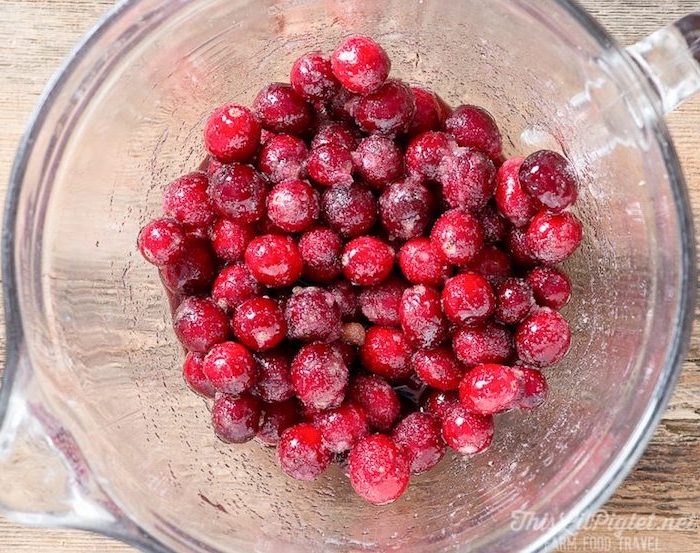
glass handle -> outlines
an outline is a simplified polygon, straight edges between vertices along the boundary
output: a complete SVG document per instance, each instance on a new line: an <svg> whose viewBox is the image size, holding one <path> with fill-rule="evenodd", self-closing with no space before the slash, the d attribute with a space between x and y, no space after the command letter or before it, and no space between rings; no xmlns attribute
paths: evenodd
<svg viewBox="0 0 700 553"><path fill-rule="evenodd" d="M671 111L700 90L700 12L693 12L672 24L658 30L626 49L646 75L652 87L657 91L660 100L659 107L665 114Z"/></svg>

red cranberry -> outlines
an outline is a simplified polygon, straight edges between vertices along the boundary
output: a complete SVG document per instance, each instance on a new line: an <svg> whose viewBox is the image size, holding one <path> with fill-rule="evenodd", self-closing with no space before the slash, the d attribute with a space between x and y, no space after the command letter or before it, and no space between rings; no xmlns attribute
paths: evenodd
<svg viewBox="0 0 700 553"><path fill-rule="evenodd" d="M398 255L398 263L400 268L407 280L413 284L422 284L428 286L442 286L451 273L450 265L445 262L433 249L429 239L424 237L419 237L407 241L401 248Z"/></svg>
<svg viewBox="0 0 700 553"><path fill-rule="evenodd" d="M331 452L323 445L320 431L310 423L300 423L286 429L282 434L277 450L278 463L284 472L295 479L305 481L312 481L318 478L328 467L332 460Z"/></svg>
<svg viewBox="0 0 700 553"><path fill-rule="evenodd" d="M422 235L428 228L432 221L432 214L435 202L431 193L426 186L409 179L405 179L391 183L386 187L379 200L380 219L384 227L390 235L401 240L407 240Z"/></svg>
<svg viewBox="0 0 700 553"><path fill-rule="evenodd" d="M507 232L505 240L505 244L506 248L509 252L513 262L521 267L527 268L535 265L539 262L535 258L531 249L526 240L526 230L512 226Z"/></svg>
<svg viewBox="0 0 700 553"><path fill-rule="evenodd" d="M389 183L404 175L404 158L403 153L399 146L389 139L378 135L374 135L363 139L359 144L352 156L356 170L362 179L368 184L377 189L381 190Z"/></svg>
<svg viewBox="0 0 700 553"><path fill-rule="evenodd" d="M547 382L545 377L540 371L533 368L520 366L516 368L520 371L520 379L521 395L516 402L516 406L521 409L529 410L534 409L540 406L546 401L548 390Z"/></svg>
<svg viewBox="0 0 700 553"><path fill-rule="evenodd" d="M396 392L386 380L374 375L366 376L362 375L356 377L351 381L348 394L351 401L364 410L371 427L378 431L388 431L400 415L400 403Z"/></svg>
<svg viewBox="0 0 700 553"><path fill-rule="evenodd" d="M294 358L291 367L291 377L294 388L298 397L305 405L318 409L326 409L338 407L343 402L348 381L348 370L340 353L331 346L323 344L310 344L302 347Z"/></svg>
<svg viewBox="0 0 700 553"><path fill-rule="evenodd" d="M173 293L187 295L192 295L207 291L215 275L215 262L213 253L207 240L188 237L185 242L183 253L172 263L160 267L160 273L164 286Z"/></svg>
<svg viewBox="0 0 700 553"><path fill-rule="evenodd" d="M508 228L508 222L502 217L493 203L489 202L484 209L480 211L479 215L484 231L484 239L486 244L492 244L501 242L505 238Z"/></svg>
<svg viewBox="0 0 700 553"><path fill-rule="evenodd" d="M359 305L357 294L351 283L344 279L340 279L326 286L327 290L332 293L340 309L342 321L353 320L357 316Z"/></svg>
<svg viewBox="0 0 700 553"><path fill-rule="evenodd" d="M411 362L413 369L421 380L430 387L445 391L456 390L462 378L465 369L457 359L450 347L440 347L434 349L424 350L420 350L413 354Z"/></svg>
<svg viewBox="0 0 700 553"><path fill-rule="evenodd" d="M263 178L250 165L232 164L222 166L212 178L209 193L213 207L223 217L242 223L252 223L260 219L264 213L267 190L267 186Z"/></svg>
<svg viewBox="0 0 700 553"><path fill-rule="evenodd" d="M296 288L293 294L287 301L284 313L287 322L289 338L307 341L333 342L340 337L341 329L341 316L339 308L332 293L317 287Z"/></svg>
<svg viewBox="0 0 700 553"><path fill-rule="evenodd" d="M441 129L444 123L444 119L441 106L434 93L417 86L410 86L415 99L416 110L407 132L408 136L416 136L422 133L432 131L437 131Z"/></svg>
<svg viewBox="0 0 700 553"><path fill-rule="evenodd" d="M408 486L410 475L408 462L404 453L391 438L382 434L374 434L361 439L350 452L348 459L348 469L352 486L356 493L365 500L376 505L384 505L392 502L399 498Z"/></svg>
<svg viewBox="0 0 700 553"><path fill-rule="evenodd" d="M257 95L253 102L253 108L263 127L276 133L282 133L298 135L307 130L312 123L313 115L310 105L287 84L273 83L263 88Z"/></svg>
<svg viewBox="0 0 700 553"><path fill-rule="evenodd" d="M469 272L460 274L450 279L446 283L442 293L442 303L445 314L453 323L472 325L479 324L487 320L494 311L496 304L496 299L490 284L485 278L478 274Z"/></svg>
<svg viewBox="0 0 700 553"><path fill-rule="evenodd" d="M237 339L247 347L255 351L265 351L273 348L280 344L285 337L287 330L287 325L281 309L275 300L265 297L257 297L246 300L236 309L232 324L233 331Z"/></svg>
<svg viewBox="0 0 700 553"><path fill-rule="evenodd" d="M433 249L441 255L448 262L459 265L466 264L474 260L484 245L483 229L479 220L476 216L462 209L452 209L442 214L434 225L430 234L430 238Z"/></svg>
<svg viewBox="0 0 700 553"><path fill-rule="evenodd" d="M217 390L226 394L237 396L251 389L256 381L257 374L255 362L251 353L243 346L235 342L228 341L214 345L204 359L203 370L205 375Z"/></svg>
<svg viewBox="0 0 700 553"><path fill-rule="evenodd" d="M255 357L257 368L257 382L255 387L255 391L264 401L272 403L284 401L294 396L294 391L290 376L291 356L289 352L283 349L277 349L271 351L256 353Z"/></svg>
<svg viewBox="0 0 700 553"><path fill-rule="evenodd" d="M342 453L349 450L361 439L369 434L369 427L367 417L361 408L351 403L344 403L339 408L321 412L314 416L314 423L321 433L324 445L333 453Z"/></svg>
<svg viewBox="0 0 700 553"><path fill-rule="evenodd" d="M357 354L357 348L354 341L346 340L347 337L345 333L346 329L350 325L354 327L358 326L362 328L362 339L360 343L364 342L364 327L358 323L350 323L343 326L343 330L341 333L341 339L330 344L334 349L340 353L347 367L352 366L355 361Z"/></svg>
<svg viewBox="0 0 700 553"><path fill-rule="evenodd" d="M569 300L571 293L571 283L567 275L557 269L552 267L541 266L535 268L527 275L526 280L531 287L536 301L540 306L549 307L557 310L564 306Z"/></svg>
<svg viewBox="0 0 700 553"><path fill-rule="evenodd" d="M323 227L317 227L306 232L301 236L298 245L300 253L304 263L304 276L312 282L321 283L328 282L336 278L342 273L341 258L343 243L339 235L330 229Z"/></svg>
<svg viewBox="0 0 700 553"><path fill-rule="evenodd" d="M388 327L374 326L366 331L364 343L360 348L360 358L364 367L373 373L383 377L390 381L397 381L408 377L412 370L410 363L412 351L411 347L400 330Z"/></svg>
<svg viewBox="0 0 700 553"><path fill-rule="evenodd" d="M412 474L420 474L429 470L433 467L444 457L446 445L442 437L441 428L441 421L436 417L427 413L413 412L400 421L394 429L391 436L396 444L402 449L407 458L409 465L409 469Z"/></svg>
<svg viewBox="0 0 700 553"><path fill-rule="evenodd" d="M498 170L496 180L495 200L500 213L516 227L522 227L528 224L538 211L535 200L522 189L518 175L524 158L519 156L505 161Z"/></svg>
<svg viewBox="0 0 700 553"><path fill-rule="evenodd" d="M535 258L545 264L556 264L562 262L572 255L582 241L583 233L582 224L572 213L564 212L555 214L544 212L539 212L527 228L525 235L525 242Z"/></svg>
<svg viewBox="0 0 700 553"><path fill-rule="evenodd" d="M321 146L328 144L343 148L349 151L355 150L358 144L358 131L346 123L338 122L333 122L321 127L314 137L311 143L311 148L315 149Z"/></svg>
<svg viewBox="0 0 700 553"><path fill-rule="evenodd" d="M480 274L486 278L492 286L496 287L512 274L513 271L511 259L504 251L493 245L487 245L476 257L473 261L466 266L465 270L471 271Z"/></svg>
<svg viewBox="0 0 700 553"><path fill-rule="evenodd" d="M455 208L460 207L475 212L485 207L488 201L493 195L495 188L495 178L496 170L492 161L481 152L471 148L460 148L443 157L438 169L439 179L443 186L443 194L449 205Z"/></svg>
<svg viewBox="0 0 700 553"><path fill-rule="evenodd" d="M344 275L352 284L366 286L382 283L389 277L393 268L395 255L393 249L386 243L377 238L370 236L363 236L352 240L345 245L341 261Z"/></svg>
<svg viewBox="0 0 700 553"><path fill-rule="evenodd" d="M471 413L461 405L451 408L446 414L442 423L442 434L446 444L464 456L471 456L481 452L488 448L492 441L494 432L493 418L489 415L485 416Z"/></svg>
<svg viewBox="0 0 700 553"><path fill-rule="evenodd" d="M292 285L301 276L303 269L303 263L296 242L290 236L274 235L264 235L257 237L249 243L245 253L245 262L255 278L264 285L271 287L283 287Z"/></svg>
<svg viewBox="0 0 700 553"><path fill-rule="evenodd" d="M216 255L222 260L233 263L242 260L246 248L249 243L256 235L256 228L252 225L238 222L227 219L219 219L214 224L209 231L212 246Z"/></svg>
<svg viewBox="0 0 700 553"><path fill-rule="evenodd" d="M347 122L354 122L354 115L356 108L361 96L355 94L344 88L340 88L342 89L333 97L328 106L329 110L335 120Z"/></svg>
<svg viewBox="0 0 700 553"><path fill-rule="evenodd" d="M282 402L265 404L263 408L263 414L259 429L255 440L265 445L273 447L278 445L281 439L282 433L288 428L299 422L298 403L292 398Z"/></svg>
<svg viewBox="0 0 700 553"><path fill-rule="evenodd" d="M309 102L321 102L330 100L340 88L340 84L333 74L330 61L319 52L309 52L296 60L292 66L290 74L290 83L295 92Z"/></svg>
<svg viewBox="0 0 700 553"><path fill-rule="evenodd" d="M334 186L324 191L322 197L322 211L329 226L335 231L348 238L355 238L369 231L374 225L378 216L378 206L376 198L368 188L353 182L352 184Z"/></svg>
<svg viewBox="0 0 700 553"><path fill-rule="evenodd" d="M523 190L550 211L559 212L574 204L578 195L578 189L577 180L573 168L567 159L555 152L548 150L540 150L527 157L523 162L519 170L518 176Z"/></svg>
<svg viewBox="0 0 700 553"><path fill-rule="evenodd" d="M161 266L175 262L183 253L185 248L185 233L178 221L170 218L159 218L151 221L142 228L138 236L137 243L141 254L148 262L157 266Z"/></svg>
<svg viewBox="0 0 700 553"><path fill-rule="evenodd" d="M389 74L391 63L388 56L382 47L370 38L358 35L352 35L343 39L334 50L331 56L331 65L333 73L340 83L347 89L358 94L368 94L378 90L385 81Z"/></svg>
<svg viewBox="0 0 700 553"><path fill-rule="evenodd" d="M447 338L448 326L442 310L440 293L437 289L419 284L405 290L402 297L399 314L402 328L408 342L415 347L428 349L436 347Z"/></svg>
<svg viewBox="0 0 700 553"><path fill-rule="evenodd" d="M307 181L297 180L286 180L274 186L267 199L268 216L275 225L284 231L293 233L300 232L306 229L318 219L320 212L320 200L318 192Z"/></svg>
<svg viewBox="0 0 700 553"><path fill-rule="evenodd" d="M211 300L197 297L189 297L184 299L175 312L173 318L173 328L178 339L187 350L206 354L215 344L225 341L229 335L229 321L225 313L214 304Z"/></svg>
<svg viewBox="0 0 700 553"><path fill-rule="evenodd" d="M357 103L355 114L355 119L359 127L367 133L377 133L387 135L394 135L407 129L415 113L415 101L409 85L397 80L389 80L376 91L362 97Z"/></svg>
<svg viewBox="0 0 700 553"><path fill-rule="evenodd" d="M473 368L466 373L459 386L459 395L463 406L470 412L482 415L491 415L513 407L521 393L520 372L508 366L497 364L483 364Z"/></svg>
<svg viewBox="0 0 700 553"><path fill-rule="evenodd" d="M299 138L289 135L282 134L271 137L261 150L257 164L259 170L268 177L271 182L276 183L289 179L300 179L301 172L308 155L308 150L304 141Z"/></svg>
<svg viewBox="0 0 700 553"><path fill-rule="evenodd" d="M498 288L496 294L496 302L495 317L499 320L507 324L516 324L525 318L529 313L535 304L532 288L524 279L512 277L505 280Z"/></svg>
<svg viewBox="0 0 700 553"><path fill-rule="evenodd" d="M391 279L383 283L373 286L365 288L359 293L359 303L362 314L371 322L377 325L390 326L400 326L399 313L399 304L405 287L404 283L397 279Z"/></svg>
<svg viewBox="0 0 700 553"><path fill-rule="evenodd" d="M183 365L183 375L186 382L191 389L202 396L209 398L213 398L216 394L216 390L203 371L203 367L204 355L200 353L188 352Z"/></svg>
<svg viewBox="0 0 700 553"><path fill-rule="evenodd" d="M473 328L466 326L459 329L455 334L453 340L453 349L458 358L467 366L473 366L488 363L504 363L511 358L513 351L512 339L508 329L496 323L487 323L482 326Z"/></svg>
<svg viewBox="0 0 700 553"><path fill-rule="evenodd" d="M552 366L561 360L567 354L571 340L571 332L568 324L561 314L552 309L544 307L532 313L519 324L514 335L515 344L519 358L525 363L540 368Z"/></svg>
<svg viewBox="0 0 700 553"><path fill-rule="evenodd" d="M177 220L186 227L205 227L211 224L214 219L215 215L211 205L207 191L209 186L209 180L205 174L200 172L196 172L182 176L168 184L163 193L162 209L164 214Z"/></svg>
<svg viewBox="0 0 700 553"><path fill-rule="evenodd" d="M262 408L261 402L258 398L248 395L238 397L222 394L215 399L212 411L212 422L216 435L223 441L229 443L243 443L252 439L258 431Z"/></svg>
<svg viewBox="0 0 700 553"><path fill-rule="evenodd" d="M220 272L213 284L211 294L212 298L220 308L227 312L231 312L246 300L254 296L260 295L263 290L261 285L253 276L248 268L242 264L236 264L225 268Z"/></svg>
<svg viewBox="0 0 700 553"><path fill-rule="evenodd" d="M311 150L306 163L306 168L309 176L317 183L324 186L332 186L340 184L349 184L353 182L353 161L351 152L343 147L330 144L325 144Z"/></svg>
<svg viewBox="0 0 700 553"><path fill-rule="evenodd" d="M428 394L423 401L423 410L441 419L443 419L451 408L457 406L462 406L456 391L444 391L435 389Z"/></svg>
<svg viewBox="0 0 700 553"><path fill-rule="evenodd" d="M410 174L418 177L435 181L438 179L440 165L443 159L458 147L452 138L444 132L429 131L415 137L408 145L405 156L408 169Z"/></svg>
<svg viewBox="0 0 700 553"><path fill-rule="evenodd" d="M216 109L211 115L205 125L204 132L204 143L210 154L223 163L248 162L255 154L260 142L260 125L250 110L243 106L235 104L227 104Z"/></svg>
<svg viewBox="0 0 700 553"><path fill-rule="evenodd" d="M445 124L447 131L454 136L459 146L474 148L483 152L493 160L497 160L502 154L502 137L495 121L491 114L482 108L471 105L463 105L456 108L450 116L446 119Z"/></svg>

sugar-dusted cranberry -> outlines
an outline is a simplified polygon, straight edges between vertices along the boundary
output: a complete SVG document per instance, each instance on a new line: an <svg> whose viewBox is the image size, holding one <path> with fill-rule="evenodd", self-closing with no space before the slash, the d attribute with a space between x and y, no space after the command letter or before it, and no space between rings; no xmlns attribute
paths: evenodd
<svg viewBox="0 0 700 553"><path fill-rule="evenodd" d="M497 160L502 154L502 137L495 121L491 114L482 108L471 105L463 105L456 108L446 120L445 125L448 132L453 135L459 146L474 148L483 152L493 160Z"/></svg>
<svg viewBox="0 0 700 553"><path fill-rule="evenodd" d="M242 223L253 223L261 218L265 209L265 201L267 193L267 186L262 176L249 165L235 163L223 166L212 176L209 194L214 209L223 217Z"/></svg>
<svg viewBox="0 0 700 553"><path fill-rule="evenodd" d="M430 226L435 203L433 196L428 188L419 182L409 178L390 183L382 193L379 200L379 209L381 223L390 235L401 240L408 240L422 235Z"/></svg>
<svg viewBox="0 0 700 553"><path fill-rule="evenodd" d="M495 188L495 178L496 170L492 161L484 153L472 148L460 148L454 150L443 158L438 169L438 175L443 188L443 195L450 206L456 208L460 207L476 213L486 206L487 202L493 195Z"/></svg>
<svg viewBox="0 0 700 553"><path fill-rule="evenodd" d="M332 293L317 287L297 288L287 301L284 312L287 323L289 338L307 341L333 342L340 337L341 329L341 317L340 310Z"/></svg>
<svg viewBox="0 0 700 553"><path fill-rule="evenodd" d="M401 330L389 327L373 326L366 331L364 343L360 348L360 358L364 367L373 373L383 377L390 381L402 380L410 375L412 370L410 363L412 353L412 349Z"/></svg>
<svg viewBox="0 0 700 553"><path fill-rule="evenodd" d="M501 249L493 245L487 245L476 257L476 258L463 269L480 274L486 278L492 286L496 287L513 273L512 262L510 256Z"/></svg>
<svg viewBox="0 0 700 553"><path fill-rule="evenodd" d="M348 323L343 326L343 330L341 332L341 339L330 344L334 349L340 353L347 367L352 366L357 356L357 348L354 341L346 340L347 337L345 333L349 325L355 327L362 327L362 339L358 341L361 343L364 341L364 327L358 323ZM357 338L360 334L354 333Z"/></svg>
<svg viewBox="0 0 700 553"><path fill-rule="evenodd" d="M400 326L399 313L399 306L405 285L401 280L394 278L377 285L365 288L359 293L359 303L362 314L371 322L377 325L390 326Z"/></svg>
<svg viewBox="0 0 700 553"><path fill-rule="evenodd" d="M170 218L157 218L146 224L140 231L138 236L137 243L140 252L146 261L157 266L161 266L175 262L183 253L185 249L185 242L186 238L184 229L177 220Z"/></svg>
<svg viewBox="0 0 700 553"><path fill-rule="evenodd" d="M305 230L318 219L320 212L320 201L319 194L311 184L304 180L291 179L279 183L272 188L267 199L267 215L274 224L285 232L296 233Z"/></svg>
<svg viewBox="0 0 700 553"><path fill-rule="evenodd" d="M226 104L216 109L210 116L205 125L204 132L204 143L210 154L223 163L246 162L250 160L256 152L260 142L260 125L251 111L246 107L235 104Z"/></svg>
<svg viewBox="0 0 700 553"><path fill-rule="evenodd" d="M498 320L508 324L515 324L519 322L527 316L535 304L532 288L523 278L510 277L501 283L496 292L496 303L495 316Z"/></svg>
<svg viewBox="0 0 700 553"><path fill-rule="evenodd" d="M415 112L415 101L410 87L401 81L395 80L389 80L376 91L362 97L357 103L355 114L355 120L360 128L366 132L387 135L394 135L407 129Z"/></svg>
<svg viewBox="0 0 700 553"><path fill-rule="evenodd" d="M406 149L405 159L409 174L422 178L436 181L439 176L439 167L444 158L453 152L458 147L452 137L443 132L429 131L418 135L410 142Z"/></svg>
<svg viewBox="0 0 700 553"><path fill-rule="evenodd" d="M343 39L334 50L331 56L331 65L333 73L340 83L347 89L358 94L368 94L378 90L388 77L391 65L390 59L382 47L369 37L358 35L351 35Z"/></svg>
<svg viewBox="0 0 700 553"><path fill-rule="evenodd" d="M242 345L231 341L226 341L214 345L204 358L203 371L205 375L217 390L226 394L239 395L251 389L256 382L257 372L255 361L249 350Z"/></svg>
<svg viewBox="0 0 700 553"><path fill-rule="evenodd" d="M377 189L381 190L389 183L404 175L404 156L400 147L394 141L382 136L374 135L363 139L357 147L352 156L356 170L362 179L368 184Z"/></svg>
<svg viewBox="0 0 700 553"><path fill-rule="evenodd" d="M464 326L457 331L453 338L453 349L458 358L467 366L473 366L488 363L503 363L509 360L513 352L512 338L510 332L501 325L490 322L478 327L472 327Z"/></svg>
<svg viewBox="0 0 700 553"><path fill-rule="evenodd" d="M533 312L518 325L514 337L514 341L518 356L524 363L540 368L552 366L561 360L567 354L571 340L571 333L568 323L561 314L551 308L543 307Z"/></svg>
<svg viewBox="0 0 700 553"><path fill-rule="evenodd" d="M308 155L308 148L303 140L294 136L281 134L271 137L261 150L258 157L257 167L271 182L276 183L289 179L300 179L301 172Z"/></svg>
<svg viewBox="0 0 700 553"><path fill-rule="evenodd" d="M440 347L435 349L420 350L414 353L411 362L413 369L421 380L430 387L445 391L456 390L462 378L465 369L463 365L458 361L450 347Z"/></svg>
<svg viewBox="0 0 700 553"><path fill-rule="evenodd" d="M428 349L436 347L447 338L448 330L448 325L442 310L440 292L435 288L422 285L416 285L405 290L402 296L399 313L402 329L409 343L415 347Z"/></svg>
<svg viewBox="0 0 700 553"><path fill-rule="evenodd" d="M243 264L236 264L227 267L222 270L216 278L212 287L211 296L218 306L226 312L231 312L247 299L261 294L263 289L259 282L255 279L248 268Z"/></svg>
<svg viewBox="0 0 700 553"><path fill-rule="evenodd" d="M352 320L357 316L359 308L359 304L357 292L350 282L345 279L340 279L327 285L326 289L333 294L334 298L340 309L341 317L343 321Z"/></svg>
<svg viewBox="0 0 700 553"><path fill-rule="evenodd" d="M309 52L297 59L292 66L290 73L290 82L292 87L301 97L310 102L321 102L330 100L340 88L340 84L332 71L330 60L318 52Z"/></svg>
<svg viewBox="0 0 700 553"><path fill-rule="evenodd" d="M187 354L183 366L183 377L190 388L197 393L205 397L212 398L216 395L216 389L203 372L204 354L189 351Z"/></svg>
<svg viewBox="0 0 700 553"><path fill-rule="evenodd" d="M310 344L302 347L292 361L291 370L291 377L294 388L299 399L307 406L318 409L326 409L338 407L343 401L348 382L348 370L340 353L331 346L324 344Z"/></svg>
<svg viewBox="0 0 700 553"><path fill-rule="evenodd" d="M457 208L444 212L435 223L430 234L432 248L447 261L453 264L463 265L472 261L482 249L484 245L483 229L479 220L476 216L465 210Z"/></svg>
<svg viewBox="0 0 700 553"><path fill-rule="evenodd" d="M536 265L538 262L526 240L526 233L525 229L512 226L507 231L504 243L507 250L510 254L512 261L519 266L526 268Z"/></svg>
<svg viewBox="0 0 700 553"><path fill-rule="evenodd" d="M528 273L526 280L531 287L536 301L540 306L549 307L557 310L564 306L568 301L571 295L571 282L565 273L553 267L539 266Z"/></svg>
<svg viewBox="0 0 700 553"><path fill-rule="evenodd" d="M356 108L361 96L351 92L345 88L341 88L339 92L333 97L328 105L328 108L332 116L339 121L350 122L354 122L354 115Z"/></svg>
<svg viewBox="0 0 700 553"><path fill-rule="evenodd" d="M244 256L246 264L255 278L264 285L271 287L281 287L290 286L301 276L303 269L303 262L297 245L293 238L287 236L270 234L257 237L251 241L247 248Z"/></svg>
<svg viewBox="0 0 700 553"><path fill-rule="evenodd" d="M283 133L295 135L301 134L308 129L313 120L313 114L310 106L290 85L281 83L273 83L263 88L254 99L252 106L263 127L276 133Z"/></svg>
<svg viewBox="0 0 700 553"><path fill-rule="evenodd" d="M519 373L521 393L514 405L516 407L520 409L529 410L535 409L539 407L546 401L548 394L548 386L546 378L541 371L531 367L517 365L513 368Z"/></svg>
<svg viewBox="0 0 700 553"><path fill-rule="evenodd" d="M499 364L483 364L470 369L463 378L459 386L459 396L463 406L470 412L482 415L491 415L512 408L521 394L521 388L520 371L508 366Z"/></svg>
<svg viewBox="0 0 700 553"><path fill-rule="evenodd" d="M229 335L229 320L225 313L220 309L209 299L197 297L188 297L182 301L173 316L173 328L178 339L187 350L206 354L215 344L225 341Z"/></svg>
<svg viewBox="0 0 700 553"><path fill-rule="evenodd" d="M505 161L498 170L496 177L495 201L500 212L507 220L517 227L522 227L528 224L537 212L538 208L534 199L524 191L520 183L519 173L524 157L515 157Z"/></svg>
<svg viewBox="0 0 700 553"><path fill-rule="evenodd" d="M351 403L344 403L340 407L322 412L315 415L313 420L316 427L320 430L324 444L332 453L342 453L349 450L361 439L369 434L369 425L366 414L363 409Z"/></svg>
<svg viewBox="0 0 700 553"><path fill-rule="evenodd" d="M187 227L204 227L210 225L215 217L208 194L209 180L206 174L199 172L195 172L180 177L167 185L163 193L162 209L164 214L177 220Z"/></svg>
<svg viewBox="0 0 700 553"><path fill-rule="evenodd" d="M298 405L296 399L288 399L288 400L276 403L267 403L263 405L263 413L258 432L255 439L262 444L273 447L278 445L280 441L282 433L288 428L298 423L300 418Z"/></svg>
<svg viewBox="0 0 700 553"><path fill-rule="evenodd" d="M423 411L432 414L442 420L452 407L461 406L457 391L456 390L446 391L436 389L429 392L422 402L422 407Z"/></svg>
<svg viewBox="0 0 700 553"><path fill-rule="evenodd" d="M345 237L354 238L368 232L374 225L378 217L378 203L371 191L365 186L355 183L334 186L324 191L322 197L322 211L325 219L331 228Z"/></svg>
<svg viewBox="0 0 700 553"><path fill-rule="evenodd" d="M298 245L301 256L304 262L304 276L312 282L321 283L328 282L338 277L342 273L341 258L343 243L339 235L331 229L324 227L317 227L306 232L300 237Z"/></svg>
<svg viewBox="0 0 700 553"><path fill-rule="evenodd" d="M214 224L209 231L209 235L215 254L221 259L227 262L233 263L242 260L246 247L256 234L256 230L254 225L238 222L223 218L219 218Z"/></svg>
<svg viewBox="0 0 700 553"><path fill-rule="evenodd" d="M212 411L212 422L216 435L223 441L229 443L244 443L254 438L259 428L259 423L262 411L262 402L257 398L248 394L238 397L222 394L215 399Z"/></svg>
<svg viewBox="0 0 700 553"><path fill-rule="evenodd" d="M386 280L391 273L394 263L395 256L394 251L386 242L371 236L362 236L352 240L345 245L341 261L344 275L353 284L364 286L378 284Z"/></svg>
<svg viewBox="0 0 700 553"><path fill-rule="evenodd" d="M453 323L472 325L479 324L487 320L494 311L496 304L496 299L490 284L483 276L472 272L465 272L450 279L446 282L442 293L442 303L445 314Z"/></svg>
<svg viewBox="0 0 700 553"><path fill-rule="evenodd" d="M410 86L415 99L416 110L407 132L409 136L416 136L422 133L430 131L437 131L442 128L444 121L441 105L434 93L418 86Z"/></svg>
<svg viewBox="0 0 700 553"><path fill-rule="evenodd" d="M540 150L530 155L523 161L518 174L522 189L548 210L555 212L561 211L574 204L578 196L578 186L575 172L568 160L556 152L548 150Z"/></svg>
<svg viewBox="0 0 700 553"><path fill-rule="evenodd" d="M350 151L355 150L358 144L358 138L359 132L348 124L341 122L332 122L320 128L312 140L311 145L312 149L328 144L340 147Z"/></svg>
<svg viewBox="0 0 700 553"><path fill-rule="evenodd" d="M481 452L488 448L492 441L494 433L493 419L491 415L486 416L472 413L460 405L452 408L447 412L442 422L442 435L448 446L463 455L470 456Z"/></svg>
<svg viewBox="0 0 700 553"><path fill-rule="evenodd" d="M396 392L386 380L375 375L360 375L351 380L348 392L350 400L364 410L371 427L378 431L388 431L400 415L400 403Z"/></svg>
<svg viewBox="0 0 700 553"><path fill-rule="evenodd" d="M212 156L209 153L198 167L198 171L206 173L209 177L215 173L219 169L223 163Z"/></svg>
<svg viewBox="0 0 700 553"><path fill-rule="evenodd" d="M557 264L571 256L581 243L583 236L583 228L581 223L571 212L564 212L555 214L542 211L538 213L527 228L525 235L525 242L535 258L544 264Z"/></svg>
<svg viewBox="0 0 700 553"><path fill-rule="evenodd" d="M409 469L412 474L420 474L427 471L433 467L444 457L446 445L442 436L440 419L428 413L413 412L398 423L392 432L391 436L395 443L402 449L407 458L409 465Z"/></svg>
<svg viewBox="0 0 700 553"><path fill-rule="evenodd" d="M381 434L373 434L362 439L351 450L348 459L348 470L352 487L358 495L367 501L376 505L384 505L392 502L399 498L408 486L410 476L409 463L402 449L388 436Z"/></svg>
<svg viewBox="0 0 700 553"><path fill-rule="evenodd" d="M215 275L215 259L208 240L198 238L188 237L185 242L182 254L171 263L160 267L161 278L164 285L168 290L176 294L191 295L207 291Z"/></svg>
<svg viewBox="0 0 700 553"><path fill-rule="evenodd" d="M310 423L300 423L286 429L282 434L277 449L277 457L279 465L286 474L298 480L307 481L312 481L318 478L328 467L332 460L331 452L323 445L321 432Z"/></svg>
<svg viewBox="0 0 700 553"><path fill-rule="evenodd" d="M285 349L276 349L269 351L256 353L254 356L257 368L257 382L255 386L255 390L260 397L265 401L270 403L279 402L287 400L295 395L290 374L291 361L292 357L290 352Z"/></svg>
<svg viewBox="0 0 700 553"><path fill-rule="evenodd" d="M413 284L422 284L428 286L441 286L451 274L451 267L434 250L429 239L425 237L417 237L406 242L401 248L398 255L398 264L406 279Z"/></svg>
<svg viewBox="0 0 700 553"><path fill-rule="evenodd" d="M232 324L232 328L237 339L247 347L255 351L265 351L273 348L280 344L287 332L287 326L284 315L277 301L267 297L255 297L245 301L236 309Z"/></svg>
<svg viewBox="0 0 700 553"><path fill-rule="evenodd" d="M340 184L348 184L353 182L353 161L351 152L343 147L332 144L326 144L312 149L309 154L306 164L306 169L310 177L317 183L324 186L332 186Z"/></svg>

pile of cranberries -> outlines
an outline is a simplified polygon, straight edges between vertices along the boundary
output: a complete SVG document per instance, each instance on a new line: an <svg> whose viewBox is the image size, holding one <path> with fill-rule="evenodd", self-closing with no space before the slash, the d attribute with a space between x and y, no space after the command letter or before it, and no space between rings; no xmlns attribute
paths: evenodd
<svg viewBox="0 0 700 553"><path fill-rule="evenodd" d="M548 388L541 370L558 363L568 351L571 336L567 322L557 311L570 299L570 279L555 266L572 255L582 240L582 225L568 209L577 200L577 182L570 163L558 153L544 150L505 160L502 154L502 138L493 117L482 108L464 104L452 109L432 91L389 78L390 61L385 51L369 37L349 35L328 57L316 51L301 56L291 68L290 83L271 83L257 94L250 109L238 104L223 105L212 113L203 130L208 156L198 171L177 178L164 189L163 217L152 220L139 233L138 246L145 259L157 266L172 303L174 332L187 351L183 376L194 391L213 400L212 423L217 436L227 443L241 443L253 439L275 448L281 470L300 480L315 480L334 460L345 465L354 490L370 503L383 504L396 500L405 491L410 477L435 467L449 447L466 457L484 451L494 438L494 415L510 409L533 409L544 402Z"/></svg>

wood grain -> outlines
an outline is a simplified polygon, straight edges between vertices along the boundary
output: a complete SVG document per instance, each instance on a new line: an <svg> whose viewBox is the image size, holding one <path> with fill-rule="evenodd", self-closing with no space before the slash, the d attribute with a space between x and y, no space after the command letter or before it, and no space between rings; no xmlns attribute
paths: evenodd
<svg viewBox="0 0 700 553"><path fill-rule="evenodd" d="M662 422L638 465L594 520L581 531L559 546L559 551L658 551L666 553L696 553L700 548L700 376L700 325L696 317L695 330L679 384ZM4 198L12 160L25 123L47 80L76 42L112 4L105 0L0 0L0 118L0 201ZM583 4L624 44L629 44L698 7L698 2L687 0L583 0ZM100 537L80 532L22 528L0 518L0 552L63 553L101 552L111 553L132 551L128 546ZM686 173L697 229L700 221L700 152L698 134L700 127L700 96L687 103L667 119ZM0 357L4 359L4 344L0 338Z"/></svg>

